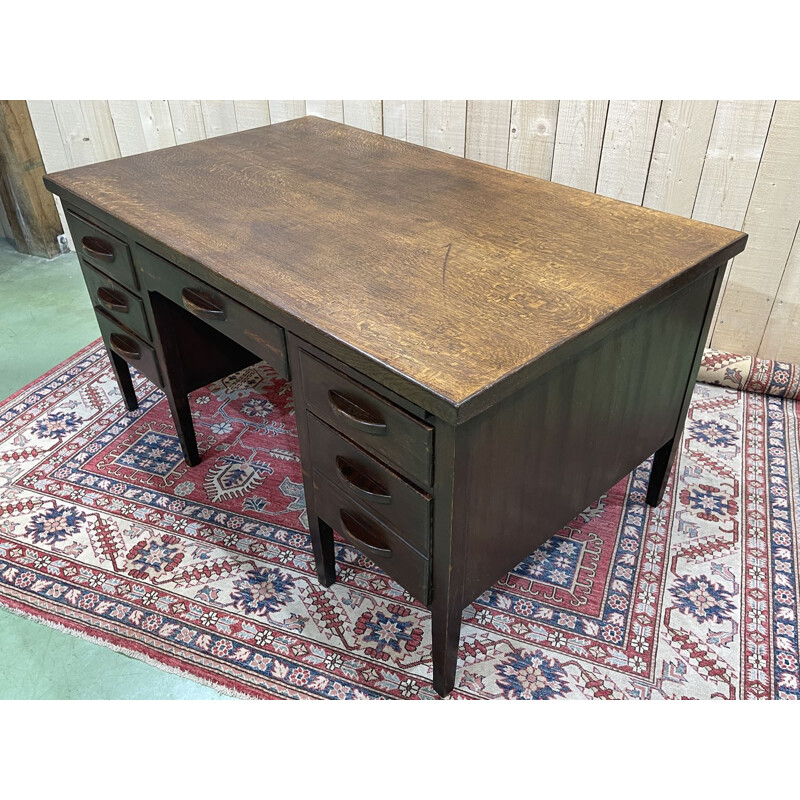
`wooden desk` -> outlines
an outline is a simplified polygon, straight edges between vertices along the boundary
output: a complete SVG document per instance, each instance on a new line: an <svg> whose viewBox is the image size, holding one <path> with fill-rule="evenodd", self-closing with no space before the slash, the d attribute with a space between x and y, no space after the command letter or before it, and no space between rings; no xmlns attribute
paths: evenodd
<svg viewBox="0 0 800 800"><path fill-rule="evenodd" d="M655 451L647 502L660 503L678 443L725 264L746 245L744 234L607 199L322 120L306 118L49 175L44 183L62 197L105 342L129 409L137 406L126 364L133 364L166 392L186 459L199 461L187 393L261 358L293 382L310 529L319 578L325 586L335 581L333 528L359 548L432 611L433 686L443 696L454 686L462 609L611 486Z"/></svg>

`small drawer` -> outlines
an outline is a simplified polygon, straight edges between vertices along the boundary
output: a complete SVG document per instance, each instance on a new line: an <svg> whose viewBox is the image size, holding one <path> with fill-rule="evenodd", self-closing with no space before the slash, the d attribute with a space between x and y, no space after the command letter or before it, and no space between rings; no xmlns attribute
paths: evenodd
<svg viewBox="0 0 800 800"><path fill-rule="evenodd" d="M147 289L161 294L241 345L275 369L280 377L288 379L289 373L284 329L187 273L175 265L136 244L135 249L136 264L143 273Z"/></svg>
<svg viewBox="0 0 800 800"><path fill-rule="evenodd" d="M326 478L315 472L314 477L314 501L317 515L397 582L410 594L425 605L429 603L430 561L408 545L394 530L379 520L361 505L341 492Z"/></svg>
<svg viewBox="0 0 800 800"><path fill-rule="evenodd" d="M419 490L312 415L307 414L311 459L314 469L339 487L347 495L360 502L373 513L402 533L402 537L413 547L426 556L430 552L430 540L431 498Z"/></svg>
<svg viewBox="0 0 800 800"><path fill-rule="evenodd" d="M127 244L107 232L67 210L65 213L78 255L90 264L129 288L136 290L138 285Z"/></svg>
<svg viewBox="0 0 800 800"><path fill-rule="evenodd" d="M433 428L350 378L305 352L300 350L300 363L302 386L306 405L322 420L343 433L362 447L386 461L399 472L412 480L427 486L431 485Z"/></svg>
<svg viewBox="0 0 800 800"><path fill-rule="evenodd" d="M95 309L98 322L106 347L123 359L158 386L163 387L162 381L154 349L146 343L121 326L101 309Z"/></svg>
<svg viewBox="0 0 800 800"><path fill-rule="evenodd" d="M87 287L94 306L102 309L125 327L144 338L149 340L151 336L142 300L125 289L102 273L85 264L80 264Z"/></svg>

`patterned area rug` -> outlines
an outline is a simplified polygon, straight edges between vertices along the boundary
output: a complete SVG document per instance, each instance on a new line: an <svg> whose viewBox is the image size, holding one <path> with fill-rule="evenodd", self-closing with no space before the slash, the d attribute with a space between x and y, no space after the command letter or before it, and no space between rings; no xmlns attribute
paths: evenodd
<svg viewBox="0 0 800 800"><path fill-rule="evenodd" d="M163 394L142 378L135 379L142 408L126 413L103 349L97 342L0 405L0 603L13 610L210 683L226 692L254 697L432 698L429 613L343 540L337 543L338 583L326 590L316 580L307 529L290 386L259 364L191 395L203 462L189 469L182 459ZM796 402L779 397L698 383L679 456L664 503L655 511L644 504L649 465L644 463L465 610L455 698L799 698L797 504L800 497L800 445Z"/></svg>

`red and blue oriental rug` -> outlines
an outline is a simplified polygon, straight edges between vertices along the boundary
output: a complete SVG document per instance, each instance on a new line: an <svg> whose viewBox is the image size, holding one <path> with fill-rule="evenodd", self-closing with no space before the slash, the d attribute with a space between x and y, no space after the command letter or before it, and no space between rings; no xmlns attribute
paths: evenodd
<svg viewBox="0 0 800 800"><path fill-rule="evenodd" d="M0 405L0 603L10 609L188 675L234 694L263 698L432 698L429 613L343 540L337 544L338 582L328 590L317 583L308 535L290 386L259 364L191 395L203 462L192 469L184 464L163 394L142 378L135 380L142 408L131 415L125 410L101 344L95 343ZM800 656L798 652L798 510L800 474L796 373L790 365L757 363L760 392L742 391L753 364L711 352L704 367L720 387L698 382L678 459L664 503L656 510L644 504L649 464L641 465L465 610L455 698L800 698Z"/></svg>

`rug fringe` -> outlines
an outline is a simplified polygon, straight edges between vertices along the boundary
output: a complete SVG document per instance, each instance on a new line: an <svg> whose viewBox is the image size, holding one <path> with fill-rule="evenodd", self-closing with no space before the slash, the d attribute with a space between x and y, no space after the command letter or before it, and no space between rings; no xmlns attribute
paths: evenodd
<svg viewBox="0 0 800 800"><path fill-rule="evenodd" d="M5 597L0 597L0 607L12 614L66 634L71 635L154 667L162 671L177 675L214 690L220 694L235 699L256 700L261 699L245 692L241 692L212 680L196 674L190 670L181 668L172 664L165 663L157 658L108 640L100 636L93 635L28 610Z"/></svg>

